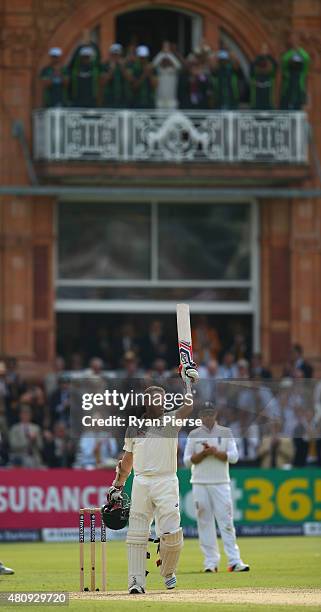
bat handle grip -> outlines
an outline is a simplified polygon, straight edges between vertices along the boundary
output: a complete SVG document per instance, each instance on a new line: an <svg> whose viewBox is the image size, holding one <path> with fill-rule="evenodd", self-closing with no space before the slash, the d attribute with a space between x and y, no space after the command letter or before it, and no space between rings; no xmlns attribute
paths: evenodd
<svg viewBox="0 0 321 612"><path fill-rule="evenodd" d="M193 393L192 392L192 383L189 381L185 383L186 391L189 394Z"/></svg>

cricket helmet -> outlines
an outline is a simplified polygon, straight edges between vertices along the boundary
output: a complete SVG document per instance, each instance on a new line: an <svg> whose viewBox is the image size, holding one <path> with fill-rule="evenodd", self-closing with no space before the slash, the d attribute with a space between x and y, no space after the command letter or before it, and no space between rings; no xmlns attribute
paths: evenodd
<svg viewBox="0 0 321 612"><path fill-rule="evenodd" d="M115 530L119 530L123 528L128 524L130 508L130 501L129 497L126 493L122 493L122 496L116 501L108 501L101 509L102 519L105 525L110 529Z"/></svg>

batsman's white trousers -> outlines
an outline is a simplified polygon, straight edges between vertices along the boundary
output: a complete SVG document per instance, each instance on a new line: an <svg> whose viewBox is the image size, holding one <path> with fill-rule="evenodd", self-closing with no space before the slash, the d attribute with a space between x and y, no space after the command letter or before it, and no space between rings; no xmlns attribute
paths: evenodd
<svg viewBox="0 0 321 612"><path fill-rule="evenodd" d="M154 516L156 525L157 535L175 532L180 528L179 495L179 489L177 475L150 476L136 475L133 481L131 500L131 512L137 514L137 513L145 515L150 523Z"/></svg>
<svg viewBox="0 0 321 612"><path fill-rule="evenodd" d="M199 539L201 549L204 555L204 568L213 568L218 566L220 559L220 554L217 539L215 519L219 527L229 565L233 565L240 562L240 552L236 540L236 536L233 521L233 507L231 493L231 489L229 484L193 484L193 497L195 505Z"/></svg>

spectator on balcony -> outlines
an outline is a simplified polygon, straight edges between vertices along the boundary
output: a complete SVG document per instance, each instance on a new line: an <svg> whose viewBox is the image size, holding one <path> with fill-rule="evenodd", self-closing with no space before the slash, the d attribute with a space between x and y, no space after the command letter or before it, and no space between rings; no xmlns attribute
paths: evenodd
<svg viewBox="0 0 321 612"><path fill-rule="evenodd" d="M93 357L90 361L88 372L88 376L92 378L98 379L103 381L104 379L104 364L103 360L99 357Z"/></svg>
<svg viewBox="0 0 321 612"><path fill-rule="evenodd" d="M19 402L19 409L21 404L30 407L32 416L32 421L41 427L48 422L49 413L45 395L42 387L38 385L31 385L20 395Z"/></svg>
<svg viewBox="0 0 321 612"><path fill-rule="evenodd" d="M320 420L316 418L313 409L302 407L297 413L298 423L293 433L295 449L295 454L294 465L297 467L303 467L307 465L316 466L321 466L321 425Z"/></svg>
<svg viewBox="0 0 321 612"><path fill-rule="evenodd" d="M94 436L89 434L84 433L80 436L77 454L75 462L73 466L75 468L91 469L107 467L113 467L117 464L118 450L118 445L117 440L110 435L97 431ZM98 414L95 415L98 419Z"/></svg>
<svg viewBox="0 0 321 612"><path fill-rule="evenodd" d="M232 345L231 345L230 349L229 349L231 353L233 353L235 360L237 361L241 359L247 359L249 354L249 350L245 335L240 331L238 331L234 336Z"/></svg>
<svg viewBox="0 0 321 612"><path fill-rule="evenodd" d="M68 468L72 466L74 459L74 448L72 442L69 437L69 435L64 422L58 421L54 424L53 432L48 429L44 430L43 434L44 446L42 455L46 465L51 468Z"/></svg>
<svg viewBox="0 0 321 612"><path fill-rule="evenodd" d="M116 329L113 339L112 346L112 352L113 362L117 368L121 364L124 353L128 351L132 351L138 356L140 352L140 339L136 327L130 322L125 322L120 328Z"/></svg>
<svg viewBox="0 0 321 612"><path fill-rule="evenodd" d="M14 357L8 357L6 361L6 379L10 394L10 396L18 398L19 394L25 390L26 386L25 382L22 380L18 371L18 360Z"/></svg>
<svg viewBox="0 0 321 612"><path fill-rule="evenodd" d="M70 363L70 367L71 371L75 372L79 372L83 370L84 368L84 356L82 352L75 352L71 354Z"/></svg>
<svg viewBox="0 0 321 612"><path fill-rule="evenodd" d="M8 429L8 424L6 416L6 409L4 404L0 402L0 467L7 464L9 456L9 450Z"/></svg>
<svg viewBox="0 0 321 612"><path fill-rule="evenodd" d="M281 73L282 77L281 84L281 109L294 111L302 109L307 100L307 78L310 61L310 56L299 44L296 33L291 36L291 48L282 55L281 62Z"/></svg>
<svg viewBox="0 0 321 612"><path fill-rule="evenodd" d="M202 65L205 70L207 70L209 57L211 56L212 52L212 50L210 46L207 42L205 38L202 38L200 45L196 47L193 51L198 60L198 62Z"/></svg>
<svg viewBox="0 0 321 612"><path fill-rule="evenodd" d="M139 367L139 361L134 351L128 350L124 355L122 361L122 368L118 372L118 377L127 380L132 379L139 378L143 376L143 371Z"/></svg>
<svg viewBox="0 0 321 612"><path fill-rule="evenodd" d="M115 43L110 46L108 61L102 66L101 82L103 90L103 106L107 108L124 108L128 107L128 102L126 93L126 82L128 78L126 74L124 60L122 55L123 51L122 44Z"/></svg>
<svg viewBox="0 0 321 612"><path fill-rule="evenodd" d="M219 368L219 377L222 379L229 379L238 378L238 369L235 362L234 354L230 351L228 351L223 354L222 364Z"/></svg>
<svg viewBox="0 0 321 612"><path fill-rule="evenodd" d="M9 396L9 391L7 377L7 369L6 365L4 361L0 361L0 408L1 412L5 413L8 406L9 408L9 406L10 401Z"/></svg>
<svg viewBox="0 0 321 612"><path fill-rule="evenodd" d="M277 397L276 396L273 391L270 383L264 384L263 383L259 385L255 385L255 398L256 410L259 415L261 425L272 420L280 420L282 415L281 407Z"/></svg>
<svg viewBox="0 0 321 612"><path fill-rule="evenodd" d="M190 76L190 71L195 60L195 56L191 53L190 53L185 60L182 68L179 74L178 79L178 87L177 91L179 108L184 109L188 109L190 106L190 88L189 84Z"/></svg>
<svg viewBox="0 0 321 612"><path fill-rule="evenodd" d="M51 426L57 421L66 423L64 424L69 424L70 416L70 378L65 374L61 374L58 380L58 388L54 391L52 393L49 398L49 402L50 420Z"/></svg>
<svg viewBox="0 0 321 612"><path fill-rule="evenodd" d="M259 428L256 422L255 414L246 408L237 408L234 419L231 423L231 429L235 438L239 454L239 461L237 465L239 467L253 467L258 465L258 451L260 440Z"/></svg>
<svg viewBox="0 0 321 612"><path fill-rule="evenodd" d="M136 53L137 57L136 61L132 67L131 70L127 69L128 78L132 84L133 96L133 106L136 108L154 108L155 104L155 89L157 85L157 81L156 72L153 65L149 60L150 54L148 47L144 45L137 46Z"/></svg>
<svg viewBox="0 0 321 612"><path fill-rule="evenodd" d="M95 451L96 465L96 469L112 468L116 466L118 457L119 451L118 443L116 438L112 437L111 433L108 434L97 435Z"/></svg>
<svg viewBox="0 0 321 612"><path fill-rule="evenodd" d="M126 63L128 63L131 65L132 65L136 62L137 56L136 52L137 48L137 44L136 44L133 42L127 46L125 55Z"/></svg>
<svg viewBox="0 0 321 612"><path fill-rule="evenodd" d="M250 366L250 372L251 378L258 380L265 379L270 379L272 378L272 374L270 370L266 367L263 365L262 356L260 353L254 353L251 359Z"/></svg>
<svg viewBox="0 0 321 612"><path fill-rule="evenodd" d="M265 42L262 46L261 54L258 55L250 65L250 105L252 109L259 110L271 110L275 108L275 85L277 69L277 62L269 52L268 47Z"/></svg>
<svg viewBox="0 0 321 612"><path fill-rule="evenodd" d="M209 97L211 106L221 110L232 110L238 108L239 96L238 75L238 71L236 66L228 51L224 49L218 51L217 56L213 55L210 58L210 67L211 71L209 79Z"/></svg>
<svg viewBox="0 0 321 612"><path fill-rule="evenodd" d="M6 364L4 361L0 361L0 412L5 413L7 421L9 426L15 424L19 419L19 401L21 393L25 391L26 387L17 374L13 376L8 369Z"/></svg>
<svg viewBox="0 0 321 612"><path fill-rule="evenodd" d="M287 438L282 435L282 422L278 420L274 420L269 424L270 432L263 436L262 440L257 452L260 460L260 466L263 468L270 468L274 467L281 468L292 464L294 456L294 447L292 439Z"/></svg>
<svg viewBox="0 0 321 612"><path fill-rule="evenodd" d="M168 365L165 359L158 358L153 362L151 371L149 372L149 376L151 380L151 384L155 384L160 385L170 377L170 372L168 369Z"/></svg>
<svg viewBox="0 0 321 612"><path fill-rule="evenodd" d="M137 60L136 49L136 45L132 44L127 47L126 52L124 59L124 89L127 108L134 108L134 99L135 93L133 87L133 78L134 68L136 64Z"/></svg>
<svg viewBox="0 0 321 612"><path fill-rule="evenodd" d="M58 355L55 360L55 362L53 370L47 373L44 379L44 386L47 397L49 397L58 387L59 381L59 377L62 376L66 366L64 358Z"/></svg>
<svg viewBox="0 0 321 612"><path fill-rule="evenodd" d="M190 54L186 60L184 69L180 72L178 84L178 96L180 109L195 109L193 110L206 109L208 106L208 78L204 71L195 54Z"/></svg>
<svg viewBox="0 0 321 612"><path fill-rule="evenodd" d="M198 353L199 364L204 364L210 359L216 359L221 348L221 344L218 333L215 327L211 326L206 315L200 315L197 323L192 332L193 348Z"/></svg>
<svg viewBox="0 0 321 612"><path fill-rule="evenodd" d="M63 67L61 61L62 55L62 51L59 47L54 47L49 50L48 54L50 58L49 64L42 69L40 73L40 78L42 82L43 90L43 105L47 108L67 106L67 96L68 74L67 69Z"/></svg>
<svg viewBox="0 0 321 612"><path fill-rule="evenodd" d="M91 33L88 29L84 29L82 35L82 39L80 43L74 50L70 59L68 63L68 71L72 71L76 63L79 59L80 53L84 47L88 48L89 47L91 48L93 55L93 60L96 66L100 67L101 61L100 47L93 41L91 37Z"/></svg>
<svg viewBox="0 0 321 612"><path fill-rule="evenodd" d="M207 361L206 366L200 366L199 370L201 379L197 389L199 395L202 401L214 401L216 398L217 381L220 379L219 372L219 365L216 359L211 358Z"/></svg>
<svg viewBox="0 0 321 612"><path fill-rule="evenodd" d="M141 350L143 365L146 367L150 367L150 364L154 362L158 358L164 358L167 362L168 350L168 346L166 341L166 337L164 333L163 326L162 322L158 320L153 320L150 325L147 335L142 338L141 345Z"/></svg>
<svg viewBox="0 0 321 612"><path fill-rule="evenodd" d="M237 396L235 400L235 404L238 409L251 412L251 414L255 415L257 411L257 403L258 399L257 397L255 388L250 384L248 385L240 384ZM240 359L237 363L237 378L242 381L249 380L249 365L246 359Z"/></svg>
<svg viewBox="0 0 321 612"><path fill-rule="evenodd" d="M111 367L111 363L114 356L112 348L112 340L109 331L105 326L98 327L97 334L93 335L93 352L95 352L102 360L107 367Z"/></svg>
<svg viewBox="0 0 321 612"><path fill-rule="evenodd" d="M318 381L314 388L313 395L313 400L315 412L316 416L320 422L321 424L321 380Z"/></svg>
<svg viewBox="0 0 321 612"><path fill-rule="evenodd" d="M303 372L304 378L313 378L313 367L305 360L302 346L299 344L293 344L291 352L291 363L293 367L293 371L297 370L301 370Z"/></svg>
<svg viewBox="0 0 321 612"><path fill-rule="evenodd" d="M93 50L92 46L83 46L80 50L78 55L71 70L71 100L72 106L82 108L92 108L97 106L98 91L99 85L100 69L95 58L95 54Z"/></svg>
<svg viewBox="0 0 321 612"><path fill-rule="evenodd" d="M35 468L42 466L41 452L43 447L43 442L41 430L39 426L32 422L32 413L31 408L27 405L22 405L20 411L20 422L11 427L9 433L9 439L11 452L10 455L10 461L14 464L20 464L22 467Z"/></svg>
<svg viewBox="0 0 321 612"><path fill-rule="evenodd" d="M153 61L153 64L156 71L157 77L156 102L156 107L160 109L176 109L178 104L177 95L177 90L178 76L181 65L175 54L171 51L171 46L169 42L164 42L162 49L156 56Z"/></svg>

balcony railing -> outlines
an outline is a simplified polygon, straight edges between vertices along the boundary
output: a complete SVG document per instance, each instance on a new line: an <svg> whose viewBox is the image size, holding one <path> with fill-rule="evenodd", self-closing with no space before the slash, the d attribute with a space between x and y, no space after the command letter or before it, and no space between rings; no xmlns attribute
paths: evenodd
<svg viewBox="0 0 321 612"><path fill-rule="evenodd" d="M33 119L34 139L34 156L36 160L58 161L79 160L83 161L156 162L241 162L304 163L308 162L307 127L307 118L304 112L271 111L267 112L258 111L222 112L212 111L184 112L180 111L81 109L62 109L35 110Z"/></svg>

